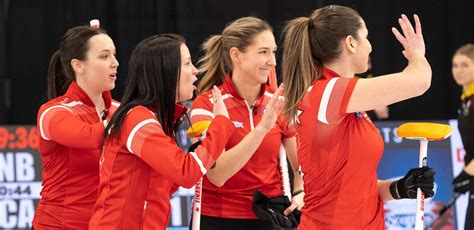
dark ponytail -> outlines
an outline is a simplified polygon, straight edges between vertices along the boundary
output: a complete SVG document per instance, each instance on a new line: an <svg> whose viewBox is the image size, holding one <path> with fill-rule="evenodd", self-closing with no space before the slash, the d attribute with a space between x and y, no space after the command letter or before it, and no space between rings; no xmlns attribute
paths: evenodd
<svg viewBox="0 0 474 230"><path fill-rule="evenodd" d="M48 86L47 91L47 99L50 100L59 96L65 93L67 89L67 87L71 82L71 81L75 79L68 79L66 75L64 73L60 59L60 52L58 49L53 55L50 60L50 61L48 69L48 75L47 82Z"/></svg>

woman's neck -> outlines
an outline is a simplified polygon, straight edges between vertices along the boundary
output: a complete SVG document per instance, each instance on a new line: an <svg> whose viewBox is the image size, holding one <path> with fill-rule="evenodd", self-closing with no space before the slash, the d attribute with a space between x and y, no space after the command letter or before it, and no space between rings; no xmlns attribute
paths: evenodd
<svg viewBox="0 0 474 230"><path fill-rule="evenodd" d="M471 83L463 85L463 92L473 91L474 89L474 82L471 82Z"/></svg>
<svg viewBox="0 0 474 230"><path fill-rule="evenodd" d="M337 60L334 61L330 63L326 63L324 66L335 72L340 76L343 77L350 78L354 77L354 73L355 72L351 71L351 67L349 63L347 62L341 62Z"/></svg>
<svg viewBox="0 0 474 230"><path fill-rule="evenodd" d="M92 89L82 82L78 81L77 82L77 83L81 88L88 96L96 107L97 111L103 111L105 108L105 102L102 96L102 92L98 92Z"/></svg>
<svg viewBox="0 0 474 230"><path fill-rule="evenodd" d="M246 102L250 105L252 105L259 95L261 90L261 84L260 84L255 81L249 81L248 78L242 76L240 72L238 71L234 72L233 71L232 81L239 95L246 100Z"/></svg>

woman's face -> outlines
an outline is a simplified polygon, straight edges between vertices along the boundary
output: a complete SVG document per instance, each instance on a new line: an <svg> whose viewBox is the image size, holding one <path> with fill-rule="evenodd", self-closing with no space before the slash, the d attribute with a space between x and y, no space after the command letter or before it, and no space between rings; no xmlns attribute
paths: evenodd
<svg viewBox="0 0 474 230"><path fill-rule="evenodd" d="M184 43L180 45L181 59L181 67L179 83L176 98L177 102L189 100L193 98L193 93L196 88L193 84L197 79L196 76L197 70L192 63L191 56L188 47Z"/></svg>
<svg viewBox="0 0 474 230"><path fill-rule="evenodd" d="M453 56L452 65L452 72L454 79L458 85L466 87L467 86L473 83L474 83L474 60L465 55L461 54L460 54Z"/></svg>
<svg viewBox="0 0 474 230"><path fill-rule="evenodd" d="M247 80L256 84L262 84L267 82L269 75L272 70L276 65L276 60L275 55L277 48L274 36L272 32L268 30L261 32L254 37L252 43L246 47L244 51L239 51L239 56L238 63L233 63L233 68L238 68L242 74Z"/></svg>
<svg viewBox="0 0 474 230"><path fill-rule="evenodd" d="M119 64L115 56L116 49L112 40L107 34L101 34L91 37L88 42L89 48L86 55L86 60L80 61L82 66L80 75L76 73L77 81L81 82L87 90L100 93L106 91L112 90L115 86L116 75Z"/></svg>
<svg viewBox="0 0 474 230"><path fill-rule="evenodd" d="M354 69L355 67L355 73L363 73L367 71L369 67L368 62L369 64L369 55L372 51L372 47L368 39L368 31L366 27L365 22L361 19L362 26L361 27L358 31L357 39L356 40L357 44L356 49L356 56L355 64Z"/></svg>

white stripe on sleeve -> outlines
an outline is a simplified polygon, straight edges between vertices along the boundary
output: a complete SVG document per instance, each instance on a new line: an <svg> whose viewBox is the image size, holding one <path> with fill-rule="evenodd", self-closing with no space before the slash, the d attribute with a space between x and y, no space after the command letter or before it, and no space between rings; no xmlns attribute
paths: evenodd
<svg viewBox="0 0 474 230"><path fill-rule="evenodd" d="M141 128L146 125L151 123L155 123L159 125L158 121L157 121L153 119L148 119L143 121L142 121L133 128L127 139L127 148L131 153L135 153L132 150L132 142L135 135L138 131Z"/></svg>
<svg viewBox="0 0 474 230"><path fill-rule="evenodd" d="M211 112L207 110L203 109L202 109L196 108L198 109L193 109L191 112L191 117L198 115L202 115L209 116L214 119L215 117L215 115Z"/></svg>
<svg viewBox="0 0 474 230"><path fill-rule="evenodd" d="M50 140L45 134L43 130L43 120L46 113L55 108L62 108L67 110L73 113L73 111L69 108L65 106L59 105L55 106L53 106L47 109L41 114L40 119L39 126L41 137L46 140Z"/></svg>
<svg viewBox="0 0 474 230"><path fill-rule="evenodd" d="M203 164L201 160L197 155L195 152L189 152L189 154L191 154L196 161L199 166L202 173L204 176L207 172L207 171Z"/></svg>
<svg viewBox="0 0 474 230"><path fill-rule="evenodd" d="M333 89L336 82L339 78L334 78L330 80L324 90L320 104L320 105L318 113L318 120L326 124L329 124L327 120L327 109L330 97L331 94Z"/></svg>

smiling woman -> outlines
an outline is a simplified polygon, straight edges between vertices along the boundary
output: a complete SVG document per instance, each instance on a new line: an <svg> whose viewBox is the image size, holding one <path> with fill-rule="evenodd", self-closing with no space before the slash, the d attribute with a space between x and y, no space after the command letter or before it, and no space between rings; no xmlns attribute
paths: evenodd
<svg viewBox="0 0 474 230"><path fill-rule="evenodd" d="M191 123L196 124L202 121L211 121L215 119L212 111L215 105L209 100L211 96L210 87L215 84L222 90L225 104L229 109L229 113L237 130L235 134L225 144L225 151L213 167L204 178L202 190L202 208L201 229L273 229L272 222L258 219L252 210L253 202L253 194L257 189L270 198L283 196L282 175L278 169L279 162L280 147L283 143L295 173L294 191L302 190L302 181L296 167L296 141L294 129L290 127L287 121L279 116L284 101L279 96L282 90L281 86L277 91L267 86L270 74L276 65L275 54L277 48L272 29L268 23L255 17L242 17L228 24L221 34L212 36L203 44L204 55L201 59L200 71L204 76L198 87L201 94L194 101L191 116ZM290 213L297 208L302 209L304 193L298 193L292 200L291 204L285 212ZM193 223L193 229L199 229L198 223Z"/></svg>

